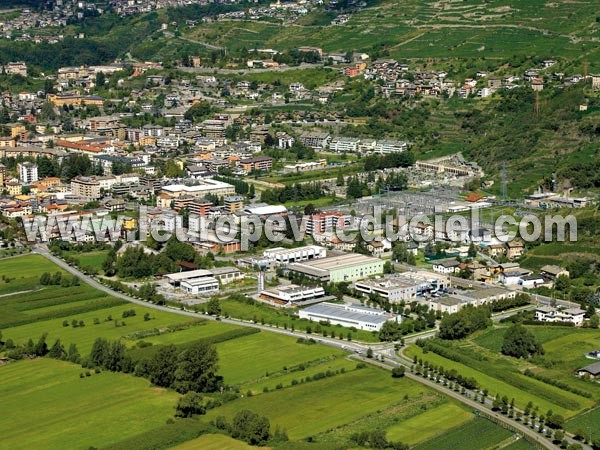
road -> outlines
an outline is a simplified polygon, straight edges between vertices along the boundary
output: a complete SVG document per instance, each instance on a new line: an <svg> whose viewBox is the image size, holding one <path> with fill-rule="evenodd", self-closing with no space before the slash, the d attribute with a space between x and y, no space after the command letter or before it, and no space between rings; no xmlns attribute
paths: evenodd
<svg viewBox="0 0 600 450"><path fill-rule="evenodd" d="M236 319L215 317L208 315L203 315L194 311L184 310L155 304L129 296L114 290L100 283L95 279L81 272L77 269L71 266L61 259L53 255L46 249L38 245L32 253L40 254L66 271L76 276L86 283L93 287L114 297L119 298L144 307L189 317L200 318L217 321L233 325L249 327L294 337L311 337L316 341L326 345L346 350L357 352L366 352L368 345L351 341L343 341L316 335L308 335L303 332L287 330L275 327L248 322Z"/></svg>
<svg viewBox="0 0 600 450"><path fill-rule="evenodd" d="M89 285L110 295L144 307L194 318L204 318L234 325L256 328L268 332L272 332L293 337L309 337L322 344L354 353L354 357L374 365L390 370L394 367L401 365L410 369L413 362L397 355L394 350L393 343L368 344L351 341L346 341L315 335L308 335L302 332L294 331L227 318L219 318L207 315L202 315L196 312L158 305L135 298L113 290L68 264L50 253L44 246L39 245L34 248L33 253L40 254L66 271L76 276ZM407 371L406 377L418 382L443 393L508 425L535 440L548 449L559 449L553 443L521 423L490 410L490 399L484 405L430 380ZM436 330L431 330L407 338L405 342L412 342L417 339L435 336ZM370 347L376 358L384 359L384 362L364 357ZM584 450L589 450L590 447L583 445ZM573 442L572 437L568 437L569 442ZM473 392L469 395L474 397Z"/></svg>

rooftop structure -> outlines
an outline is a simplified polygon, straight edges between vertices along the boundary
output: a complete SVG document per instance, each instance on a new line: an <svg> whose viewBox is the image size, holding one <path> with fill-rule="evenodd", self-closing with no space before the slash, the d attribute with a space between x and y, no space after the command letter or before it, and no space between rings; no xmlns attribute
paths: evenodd
<svg viewBox="0 0 600 450"><path fill-rule="evenodd" d="M360 254L351 253L338 256L328 257L316 260L299 263L295 263L288 266L289 270L321 281L332 282L352 281L366 278L373 275L377 275L383 272L384 261L380 259Z"/></svg>
<svg viewBox="0 0 600 450"><path fill-rule="evenodd" d="M362 330L379 331L385 322L392 320L400 321L399 317L390 315L384 311L365 307L345 304L343 305L325 302L302 309L299 313L300 318L304 318L313 321L327 321L332 324L338 324L347 327L353 327Z"/></svg>

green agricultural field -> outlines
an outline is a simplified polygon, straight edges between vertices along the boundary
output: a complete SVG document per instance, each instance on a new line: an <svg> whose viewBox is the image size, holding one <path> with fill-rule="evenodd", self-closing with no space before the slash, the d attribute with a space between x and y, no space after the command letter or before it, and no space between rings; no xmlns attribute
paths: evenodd
<svg viewBox="0 0 600 450"><path fill-rule="evenodd" d="M73 315L36 322L3 330L4 339L11 338L16 343L25 343L31 337L34 341L47 332L47 341L50 345L59 337L67 349L71 343L75 343L82 355L87 354L91 348L94 341L98 336L111 340L115 340L142 330L147 330L166 327L191 320L174 314L155 310L128 303L120 306L95 310ZM84 321L85 326L75 328L71 326L71 320ZM123 311L135 310L136 316L126 318L122 317ZM144 316L146 312L150 314L151 320L145 321ZM94 326L94 319L98 319L100 323ZM63 326L64 319L68 322L69 326ZM114 320L106 321L109 316Z"/></svg>
<svg viewBox="0 0 600 450"><path fill-rule="evenodd" d="M67 255L74 257L78 261L78 265L83 268L88 267L95 269L98 273L102 273L102 267L105 260L108 254L108 251L96 251L92 252L84 253L72 252Z"/></svg>
<svg viewBox="0 0 600 450"><path fill-rule="evenodd" d="M272 391L281 387L289 387L303 379L327 372L335 373L337 371L349 372L356 369L356 362L347 358L341 356L334 359L330 359L320 362L314 362L307 364L303 370L297 367L293 370L282 371L274 373L269 373L269 376L249 381L241 385L240 392L247 392L249 389L254 394L258 394L264 391L266 388Z"/></svg>
<svg viewBox="0 0 600 450"><path fill-rule="evenodd" d="M451 430L435 438L416 446L414 450L437 450L444 449L479 450L485 448L495 448L496 445L509 439L513 433L483 418L475 418L465 424Z"/></svg>
<svg viewBox="0 0 600 450"><path fill-rule="evenodd" d="M393 441L401 441L406 443L412 445L431 439L443 433L447 430L461 425L473 419L473 413L455 403L448 402L427 411L404 421L387 429L387 439Z"/></svg>
<svg viewBox="0 0 600 450"><path fill-rule="evenodd" d="M408 379L392 380L388 371L372 368L364 368L352 372L259 395L236 400L208 412L206 419L210 421L221 414L230 420L240 409L249 409L269 417L272 427L278 426L286 429L290 439L295 440L315 435L384 409L394 404L402 402L405 395L410 399L421 395L429 390Z"/></svg>
<svg viewBox="0 0 600 450"><path fill-rule="evenodd" d="M327 346L315 344L309 345L296 343L294 338L274 333L261 332L255 334L217 344L217 349L219 356L220 373L224 378L226 383L236 385L251 381L258 381L269 373L283 372L284 367L290 368L313 361L325 360L345 354L341 351Z"/></svg>
<svg viewBox="0 0 600 450"><path fill-rule="evenodd" d="M87 285L81 285L64 288L57 286L35 286L31 292L18 291L13 294L5 294L0 299L0 326L5 327L16 326L56 318L61 318L93 310L112 307L126 303L126 301L108 296L104 293L96 290Z"/></svg>
<svg viewBox="0 0 600 450"><path fill-rule="evenodd" d="M27 255L13 258L0 259L0 276L3 276L0 280L0 295L10 293L34 289L38 286L40 276L45 272L54 272L59 271L64 274L63 270L50 263L42 255Z"/></svg>
<svg viewBox="0 0 600 450"><path fill-rule="evenodd" d="M482 389L488 389L491 395L498 393L509 398L515 398L515 403L518 408L523 408L530 401L544 411L551 409L565 417L572 417L584 409L592 406L594 401L526 376L520 373L519 361L506 357L496 356L491 352L485 353L487 361L479 361L470 357L468 353L455 346L454 350L458 352L465 361L469 361L469 366L440 356L432 352L424 354L421 348L411 345L405 353L411 357L416 356L436 365L441 365L446 369L454 369L463 376L475 378Z"/></svg>
<svg viewBox="0 0 600 450"><path fill-rule="evenodd" d="M585 357L585 353L600 348L600 334L596 330L565 327L537 326L526 326L535 336L537 341L541 343L545 351L545 356L534 359L535 366L527 365L530 369L548 378L557 380L567 383L575 388L590 392L596 401L600 401L600 385L584 381L574 376L576 370L593 362ZM502 343L502 339L505 328L495 328L486 331L481 335L473 339L476 344L499 353Z"/></svg>
<svg viewBox="0 0 600 450"><path fill-rule="evenodd" d="M200 319L199 325L196 326L152 336L139 338L142 340L156 345L165 344L170 344L179 345L196 340L218 335L222 333L241 328L237 326L215 321Z"/></svg>
<svg viewBox="0 0 600 450"><path fill-rule="evenodd" d="M575 417L567 422L565 425L565 429L570 432L574 433L582 430L588 440L594 440L600 438L600 433L598 430L598 425L600 422L600 406Z"/></svg>
<svg viewBox="0 0 600 450"><path fill-rule="evenodd" d="M505 447L502 447L507 450L532 450L536 447L534 447L524 439L520 439Z"/></svg>
<svg viewBox="0 0 600 450"><path fill-rule="evenodd" d="M172 448L172 450L254 450L259 450L263 447L255 447L227 436L218 434L207 434L198 438Z"/></svg>
<svg viewBox="0 0 600 450"><path fill-rule="evenodd" d="M2 409L5 413L0 416L0 429L2 433L2 446L16 450L36 448L53 449L103 447L159 426L163 425L168 418L173 416L175 405L179 396L173 392L151 386L147 380L127 375L107 372L80 378L81 366L45 358L39 358L34 360L16 362L0 368Z"/></svg>

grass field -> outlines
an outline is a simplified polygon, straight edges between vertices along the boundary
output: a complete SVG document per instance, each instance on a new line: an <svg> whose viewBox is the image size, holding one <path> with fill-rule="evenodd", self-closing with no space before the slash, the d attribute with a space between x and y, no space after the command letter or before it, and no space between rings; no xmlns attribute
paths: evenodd
<svg viewBox="0 0 600 450"><path fill-rule="evenodd" d="M239 409L250 409L269 418L273 427L278 426L286 429L290 439L295 440L315 435L403 401L403 396L416 397L429 390L408 379L392 380L388 372L372 368L365 368L348 373L252 397L236 400L216 409L209 411L206 418L209 420L221 415L231 419Z"/></svg>
<svg viewBox="0 0 600 450"><path fill-rule="evenodd" d="M4 339L11 338L16 343L25 343L30 338L37 340L42 334L47 333L47 342L51 345L55 339L60 338L62 343L68 348L68 344L75 343L82 355L88 353L96 337L101 337L111 340L115 340L138 331L164 327L192 320L166 312L158 311L127 303L120 306L95 310L69 316L40 321L3 330ZM83 320L86 326L74 328L70 324L73 319L78 321ZM136 316L126 318L122 318L123 311L136 310ZM149 313L152 319L146 322L143 317L145 313ZM94 319L98 318L100 324L94 325ZM68 322L69 326L63 327L64 319ZM105 320L110 316L114 319L110 321ZM116 326L117 320L120 326Z"/></svg>
<svg viewBox="0 0 600 450"><path fill-rule="evenodd" d="M441 434L446 430L459 426L473 419L473 413L455 403L448 402L402 422L387 429L387 439L393 441L400 441L412 445L431 439Z"/></svg>
<svg viewBox="0 0 600 450"><path fill-rule="evenodd" d="M253 449L260 450L262 447L251 446L241 441L239 441L224 435L214 434L207 434L193 440L172 448L172 450L249 450Z"/></svg>
<svg viewBox="0 0 600 450"><path fill-rule="evenodd" d="M585 357L585 353L600 348L600 333L596 330L565 327L533 326L526 327L534 334L545 350L545 356L536 358L528 367L546 377L562 381L574 387L591 393L596 401L600 401L600 385L584 381L574 376L576 370L592 363L593 361ZM506 331L502 328L494 328L473 339L476 344L496 352L500 351L503 333Z"/></svg>
<svg viewBox="0 0 600 450"><path fill-rule="evenodd" d="M106 372L81 379L79 375L82 370L80 366L45 358L18 362L0 368L0 393L4 414L0 415L0 430L2 434L2 447L18 450L36 448L53 449L102 447L164 424L167 419L172 416L178 396L175 392L153 387L147 380L126 375Z"/></svg>
<svg viewBox="0 0 600 450"><path fill-rule="evenodd" d="M551 409L555 412L561 414L565 417L571 417L594 404L593 400L572 393L523 375L519 371L519 362L508 358L494 356L490 351L487 355L488 361L478 361L470 358L468 353L455 348L465 361L469 361L469 366L440 356L432 352L424 354L421 348L411 345L405 353L409 356L416 356L436 365L441 365L446 369L454 369L463 376L475 378L482 389L488 389L491 395L498 393L515 399L515 405L520 408L524 408L526 404L530 401L544 411Z"/></svg>
<svg viewBox="0 0 600 450"><path fill-rule="evenodd" d="M5 259L0 259L0 275L5 276L0 282L0 295L4 294L33 289L38 285L40 276L45 272L54 272L58 271L64 274L65 272L56 266L49 264L47 260L42 256L38 255L25 255L27 256L13 257ZM9 279L8 283L5 279Z"/></svg>
<svg viewBox="0 0 600 450"><path fill-rule="evenodd" d="M98 273L102 273L102 267L105 260L108 254L108 251L94 251L92 252L84 253L74 252L66 253L70 256L74 257L78 261L78 265L83 268L88 267L95 269Z"/></svg>
<svg viewBox="0 0 600 450"><path fill-rule="evenodd" d="M294 338L272 333L261 332L261 333L251 335L217 344L217 348L220 360L220 372L228 384L241 384L251 381L260 381L267 373L284 371L284 367L291 368L300 364L318 360L329 359L333 357L342 356L345 352L321 345L308 345L296 343Z"/></svg>
<svg viewBox="0 0 600 450"><path fill-rule="evenodd" d="M493 448L498 444L510 438L511 432L485 419L480 418L476 418L435 438L416 446L414 450L449 450L453 449L470 450L478 450L488 448Z"/></svg>
<svg viewBox="0 0 600 450"><path fill-rule="evenodd" d="M141 340L157 345L160 344L171 344L178 345L195 340L217 335L228 331L241 328L240 327L215 321L203 320L200 326L196 326L184 329L153 336L145 337L141 338Z"/></svg>
<svg viewBox="0 0 600 450"><path fill-rule="evenodd" d="M535 448L525 440L524 439L520 439L505 447L502 448L509 450L531 450Z"/></svg>
<svg viewBox="0 0 600 450"><path fill-rule="evenodd" d="M598 432L598 425L600 422L600 407L597 407L580 415L566 422L565 429L570 432L574 433L578 431L583 431L587 439L598 439L600 436L600 432Z"/></svg>

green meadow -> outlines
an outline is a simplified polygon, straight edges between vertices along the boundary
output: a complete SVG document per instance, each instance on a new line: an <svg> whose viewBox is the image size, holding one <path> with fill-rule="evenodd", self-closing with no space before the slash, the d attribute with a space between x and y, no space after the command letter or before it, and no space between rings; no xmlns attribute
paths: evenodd
<svg viewBox="0 0 600 450"><path fill-rule="evenodd" d="M513 433L483 418L474 418L468 422L445 433L435 438L414 447L417 450L431 450L450 449L473 450L478 450L486 448L498 448L497 445L511 439Z"/></svg>
<svg viewBox="0 0 600 450"><path fill-rule="evenodd" d="M0 368L0 392L3 413L0 417L0 430L2 434L2 447L16 449L42 448L47 449L87 449L93 447L99 448L162 425L172 416L179 395L174 392L152 386L147 380L123 374L104 372L80 379L80 373L85 372L80 366L47 358L39 358L34 360L12 363Z"/></svg>
<svg viewBox="0 0 600 450"><path fill-rule="evenodd" d="M272 426L278 426L286 429L290 439L295 440L309 437L345 424L368 414L384 409L402 401L404 396L415 397L429 390L408 379L392 380L388 372L373 368L364 368L347 373L259 395L236 400L210 411L205 418L209 420L221 415L231 419L239 409L249 409L269 417Z"/></svg>
<svg viewBox="0 0 600 450"><path fill-rule="evenodd" d="M452 402L447 402L425 412L404 421L387 429L387 436L388 440L396 441L399 440L408 444L413 445L428 440L445 433L445 430L459 426L473 419L473 413L464 407Z"/></svg>

